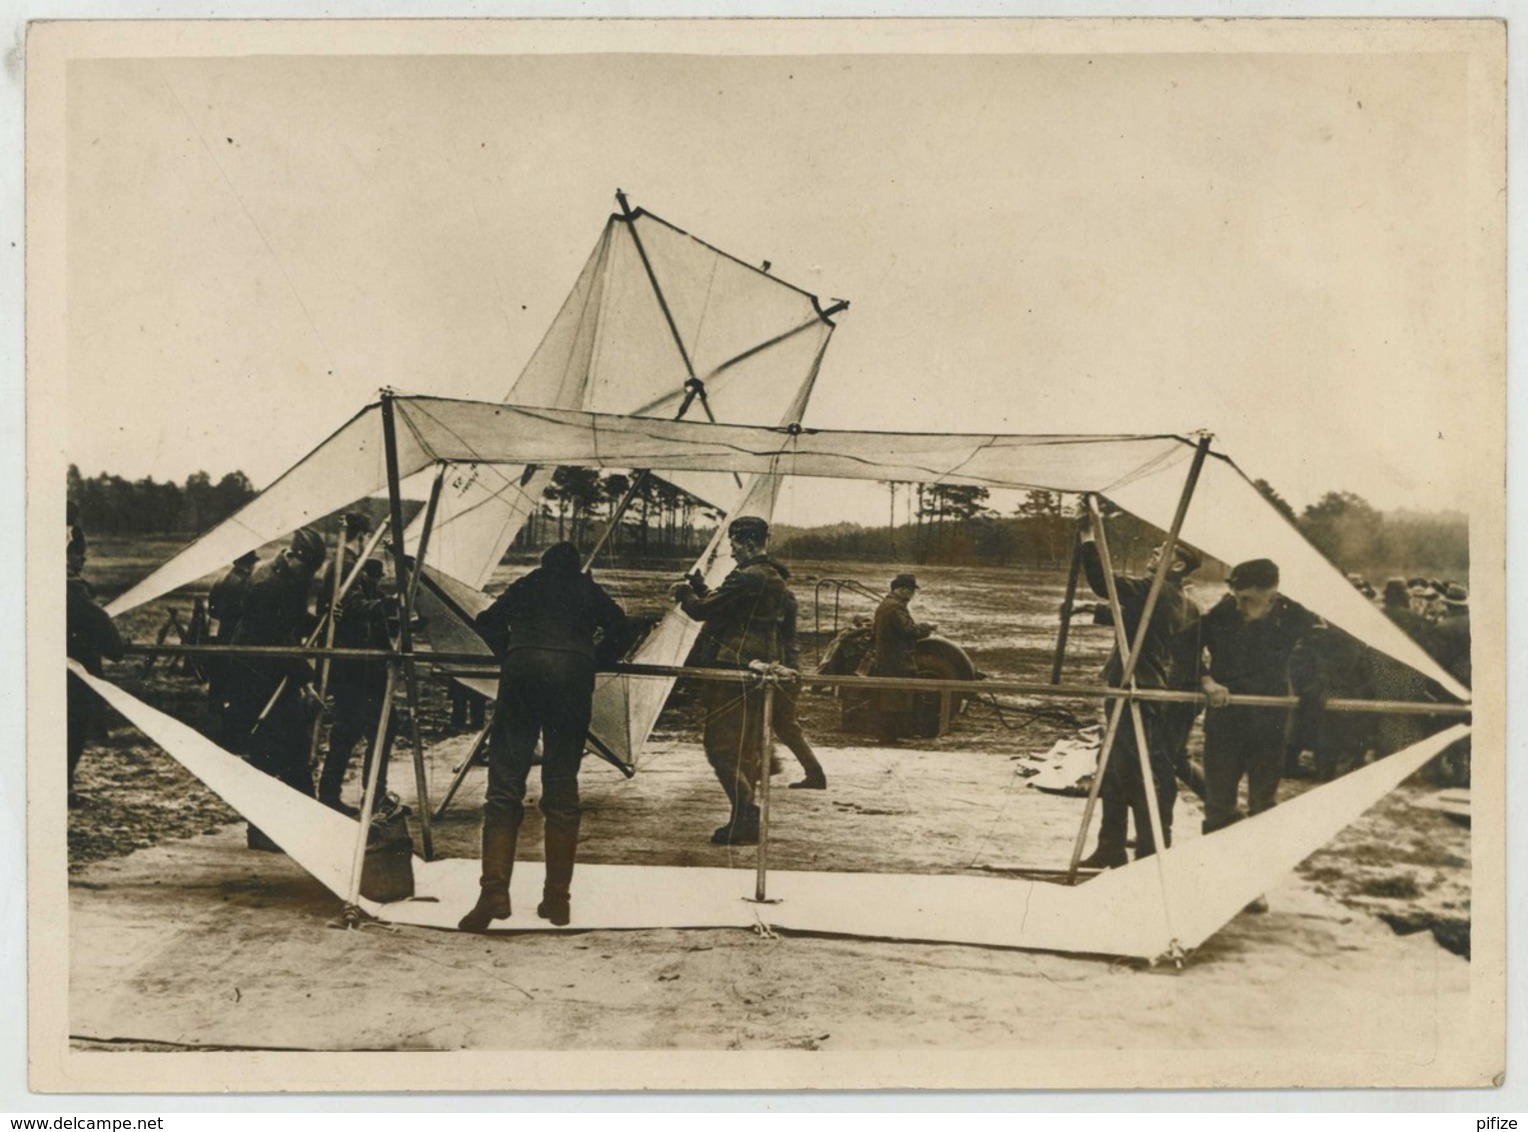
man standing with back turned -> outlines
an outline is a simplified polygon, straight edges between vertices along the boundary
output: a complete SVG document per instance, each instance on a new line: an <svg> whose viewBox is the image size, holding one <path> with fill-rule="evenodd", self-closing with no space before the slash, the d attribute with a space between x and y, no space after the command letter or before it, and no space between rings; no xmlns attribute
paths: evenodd
<svg viewBox="0 0 1528 1132"><path fill-rule="evenodd" d="M572 542L557 542L543 553L539 567L515 581L476 620L477 629L502 660L500 685L489 745L489 778L483 813L481 890L476 906L459 921L460 930L484 932L492 921L511 916L509 887L522 820L527 780L538 739L543 750L541 807L545 837L545 884L537 915L560 927L570 923L570 889L581 822L578 775L591 718L596 668L596 634L618 634L626 620L621 608L582 567L579 552Z"/></svg>

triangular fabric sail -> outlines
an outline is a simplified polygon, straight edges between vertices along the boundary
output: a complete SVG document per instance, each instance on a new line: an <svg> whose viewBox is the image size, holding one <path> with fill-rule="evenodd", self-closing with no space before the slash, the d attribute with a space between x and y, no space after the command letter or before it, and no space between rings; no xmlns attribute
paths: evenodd
<svg viewBox="0 0 1528 1132"><path fill-rule="evenodd" d="M239 556L386 487L387 483L380 410L376 404L369 405L323 443L233 515L186 546L171 559L106 606L113 617L229 566ZM410 475L429 463L407 429L398 431L400 455Z"/></svg>
<svg viewBox="0 0 1528 1132"><path fill-rule="evenodd" d="M1213 457L1205 461L1181 533L1183 539L1231 565L1260 557L1273 560L1280 567L1280 592L1313 610L1348 633L1433 678L1458 697L1468 700L1470 692L1440 669L1427 653L1346 579L1345 575L1328 561L1262 495L1229 458ZM1169 475L1139 477L1105 492L1112 502L1166 530L1182 484L1175 485Z"/></svg>
<svg viewBox="0 0 1528 1132"><path fill-rule="evenodd" d="M422 620L433 650L453 654L474 654L483 657L485 664L492 666L497 663L490 648L472 627L476 617L491 604L492 599L482 592L439 573L427 565L420 578L415 600L418 614Z"/></svg>
<svg viewBox="0 0 1528 1132"><path fill-rule="evenodd" d="M1162 529L1170 527L1194 446L1179 436L1104 436L908 434L705 424L426 397L397 397L400 474L409 476L435 461L582 466L620 470L634 468L968 484L987 487L1100 493ZM1266 556L1278 560L1289 594L1360 640L1414 667L1463 701L1470 693L1348 585L1343 575L1264 501L1229 461L1208 460L1182 532L1187 540L1223 562ZM379 490L381 454L377 411L370 407L264 493L111 605L113 614L212 572L306 520Z"/></svg>
<svg viewBox="0 0 1528 1132"><path fill-rule="evenodd" d="M611 217L577 281L543 341L506 397L508 403L674 418L690 396L689 419L760 425L799 420L833 326L821 313L816 298L736 260L647 213ZM429 557L437 571L482 588L550 483L552 465L534 469L480 465L448 476L441 495ZM728 510L739 496L738 480L730 474L690 473L677 485L709 503ZM422 517L409 529L408 546L417 546ZM688 386L692 371L704 390L703 398Z"/></svg>
<svg viewBox="0 0 1528 1132"><path fill-rule="evenodd" d="M979 877L770 871L767 921L782 928L872 938L917 940L1150 959L1193 949L1386 793L1471 729L1460 724L1243 822L1071 887L1052 883ZM349 893L358 825L244 763L197 732L70 661L70 671L237 810L271 836L301 866L342 899ZM743 900L753 889L753 871L580 865L582 899L576 903L572 928L750 927L760 909ZM359 900L363 910L391 922L451 928L479 893L477 862L462 859L427 862L413 860L416 898L388 904ZM530 898L542 880L537 864L515 869L517 886ZM534 917L501 922L506 930L549 930L548 922Z"/></svg>
<svg viewBox="0 0 1528 1132"><path fill-rule="evenodd" d="M536 513L556 469L472 464L451 470L443 484L430 544L429 562L440 572L480 589L487 583L525 521ZM587 389L607 278L606 270L615 222L613 218L605 227L572 290L506 399L527 404L576 408L589 407ZM409 526L405 543L411 553L416 551L423 527L422 513ZM623 406L613 405L610 411L623 411Z"/></svg>
<svg viewBox="0 0 1528 1132"><path fill-rule="evenodd" d="M674 678L635 677L602 672L597 679L590 731L594 738L630 765L638 765L639 756L672 690ZM747 514L770 521L778 495L779 477L757 475L747 484L743 503L725 517L694 566L711 588L720 585L734 565L726 551L728 521ZM675 607L671 607L630 658L636 664L682 666L703 627Z"/></svg>
<svg viewBox="0 0 1528 1132"><path fill-rule="evenodd" d="M68 661L69 670L240 814L253 822L314 878L343 900L351 888L354 852L360 831L359 823L302 794L222 748L196 730L146 704L109 681L92 676L73 659ZM374 914L378 906L362 899L361 905Z"/></svg>

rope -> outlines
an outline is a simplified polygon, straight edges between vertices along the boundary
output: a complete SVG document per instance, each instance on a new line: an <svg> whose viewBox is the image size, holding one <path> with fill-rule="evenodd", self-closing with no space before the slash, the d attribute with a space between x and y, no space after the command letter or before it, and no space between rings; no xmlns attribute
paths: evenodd
<svg viewBox="0 0 1528 1132"><path fill-rule="evenodd" d="M1083 726L1082 721L1069 709L1057 706L1036 704L1031 706L1010 705L1005 711L1038 719L1044 719L1076 727ZM1018 729L1018 725L1010 723L1005 713L1004 705L999 701L994 693L972 693L969 698L973 701L985 704L993 709L1001 726L1010 731Z"/></svg>

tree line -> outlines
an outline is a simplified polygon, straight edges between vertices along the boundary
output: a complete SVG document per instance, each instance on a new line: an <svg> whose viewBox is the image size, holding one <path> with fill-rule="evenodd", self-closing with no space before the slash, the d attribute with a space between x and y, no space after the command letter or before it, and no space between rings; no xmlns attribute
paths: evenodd
<svg viewBox="0 0 1528 1132"><path fill-rule="evenodd" d="M1068 563L1074 543L1079 498L1046 490L1030 490L1008 516L990 506L990 492L984 488L955 485L888 483L893 517L899 492L911 503L912 520L875 527L848 523L809 529L780 529L775 544L779 553L802 558L909 562L917 564L1058 567ZM1466 577L1469 563L1467 518L1461 513L1381 512L1355 493L1332 490L1299 513L1264 480L1255 484L1267 500L1331 561L1345 571L1374 575L1421 573ZM1139 568L1163 532L1123 512L1110 518L1110 547L1121 568Z"/></svg>
<svg viewBox="0 0 1528 1132"><path fill-rule="evenodd" d="M528 550L566 539L586 550L609 531L606 547L610 553L625 551L641 555L698 553L722 519L720 512L657 476L605 472L583 467L558 467L540 508L521 530L514 545L518 550Z"/></svg>
<svg viewBox="0 0 1528 1132"><path fill-rule="evenodd" d="M808 529L777 528L775 551L796 558L908 562L917 564L1064 567L1072 551L1079 499L1057 491L1031 490L1007 516L992 508L990 491L975 486L887 482L891 505L886 526L845 523ZM514 547L525 552L568 538L587 550L609 530L607 551L666 556L698 553L723 517L717 510L658 477L567 467L557 469L539 510L521 530ZM1466 577L1469 565L1467 520L1459 513L1381 512L1355 493L1332 490L1298 513L1266 480L1254 484L1276 509L1340 569L1375 575L1416 572ZM245 473L233 470L216 481L204 470L187 477L184 485L145 477L134 482L105 472L86 479L72 463L68 469L68 497L78 508L80 521L89 533L174 535L200 533L236 511L257 494ZM1110 521L1111 546L1123 569L1138 566L1162 533L1122 512ZM910 521L893 522L899 497L909 504Z"/></svg>
<svg viewBox="0 0 1528 1132"><path fill-rule="evenodd" d="M197 534L234 513L257 494L243 471L229 472L214 483L209 473L201 470L189 476L183 484L146 477L133 481L105 472L87 479L73 463L67 469L67 497L77 508L80 523L88 533L156 535Z"/></svg>

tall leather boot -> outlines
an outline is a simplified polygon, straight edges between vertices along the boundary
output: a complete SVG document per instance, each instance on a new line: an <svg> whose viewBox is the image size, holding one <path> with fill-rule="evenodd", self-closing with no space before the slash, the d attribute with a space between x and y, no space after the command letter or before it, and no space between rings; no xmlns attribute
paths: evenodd
<svg viewBox="0 0 1528 1132"><path fill-rule="evenodd" d="M1093 853L1079 862L1080 867L1101 869L1118 867L1126 864L1128 859L1125 847L1129 816L1129 808L1123 799L1112 797L1101 797L1102 814L1097 844Z"/></svg>
<svg viewBox="0 0 1528 1132"><path fill-rule="evenodd" d="M344 777L348 767L350 751L337 750L331 738L331 745L323 764L318 785L318 800L326 806L348 817L354 818L359 816L359 810L344 803L341 798Z"/></svg>
<svg viewBox="0 0 1528 1132"><path fill-rule="evenodd" d="M826 789L827 783L823 767L803 734L797 733L784 741L805 773L805 779L788 784L788 789Z"/></svg>
<svg viewBox="0 0 1528 1132"><path fill-rule="evenodd" d="M459 930L483 933L492 920L508 918L511 914L509 891L520 821L494 820L485 815L482 833L482 871L478 903L458 922Z"/></svg>
<svg viewBox="0 0 1528 1132"><path fill-rule="evenodd" d="M549 920L554 926L566 926L570 920L570 886L575 862L580 822L578 816L571 819L547 820L545 827L545 841L546 875L542 901L537 908L538 917Z"/></svg>

